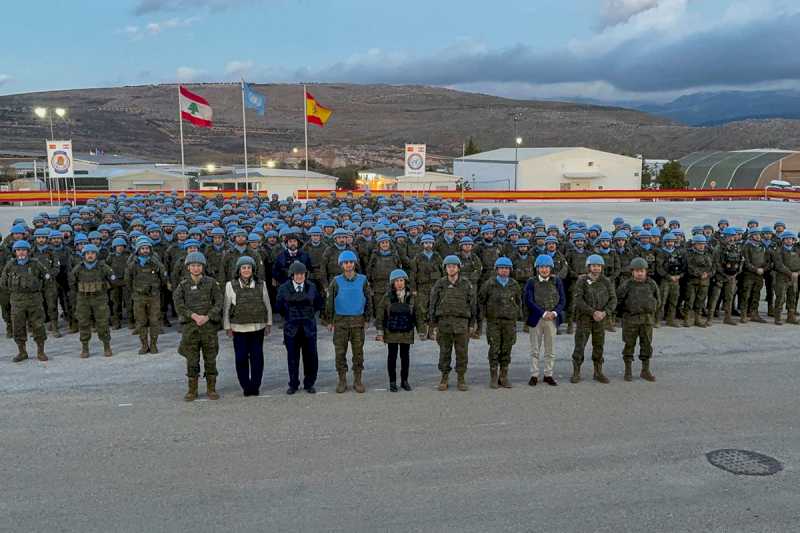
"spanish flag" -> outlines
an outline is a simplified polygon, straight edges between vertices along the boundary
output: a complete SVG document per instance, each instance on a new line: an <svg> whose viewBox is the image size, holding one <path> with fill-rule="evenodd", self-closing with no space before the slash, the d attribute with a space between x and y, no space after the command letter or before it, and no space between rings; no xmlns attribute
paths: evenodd
<svg viewBox="0 0 800 533"><path fill-rule="evenodd" d="M316 125L323 128L332 114L332 110L323 106L318 103L312 94L306 91L306 105L307 123Z"/></svg>

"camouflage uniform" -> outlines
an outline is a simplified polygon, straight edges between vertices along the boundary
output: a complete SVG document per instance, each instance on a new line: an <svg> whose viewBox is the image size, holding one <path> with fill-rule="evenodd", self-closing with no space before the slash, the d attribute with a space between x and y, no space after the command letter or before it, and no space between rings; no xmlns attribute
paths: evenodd
<svg viewBox="0 0 800 533"><path fill-rule="evenodd" d="M311 267L308 273L308 279L316 284L316 288L321 292L323 287L322 280L322 263L324 254L328 247L321 241L318 245L315 245L310 241L304 245L302 249L308 256L311 263Z"/></svg>
<svg viewBox="0 0 800 533"><path fill-rule="evenodd" d="M659 289L656 282L649 278L642 282L631 279L627 280L621 284L617 291L617 296L623 319L623 327L622 336L624 343L622 355L626 366L626 380L630 380L630 366L633 359L637 340L639 344L639 358L643 363L643 378L645 371L649 373L649 361L653 354L652 342L653 330L652 326L655 321L657 311L660 305Z"/></svg>
<svg viewBox="0 0 800 533"><path fill-rule="evenodd" d="M89 269L83 261L71 271L70 285L77 296L76 303L76 318L78 322L81 343L85 346L91 340L92 326L96 328L98 337L107 347L110 342L108 294L108 290L112 282L116 279L112 269L105 263L98 259L93 268Z"/></svg>
<svg viewBox="0 0 800 533"><path fill-rule="evenodd" d="M463 251L456 255L461 259L462 266L460 270L460 275L471 282L475 288L480 286L480 281L482 277L483 266L479 257L475 253L471 253L467 256Z"/></svg>
<svg viewBox="0 0 800 533"><path fill-rule="evenodd" d="M411 261L409 285L412 292L416 294L415 305L416 303L416 323L417 331L423 333L429 333L428 322L428 308L430 301L430 296L431 290L436 281L440 279L443 275L442 264L442 257L434 251L429 259L422 250Z"/></svg>
<svg viewBox="0 0 800 533"><path fill-rule="evenodd" d="M222 291L216 280L209 276L203 275L196 283L190 276L183 278L176 287L173 293L176 310L182 326L182 334L178 353L186 358L187 370L187 378L197 378L200 374L200 359L202 354L205 376L217 376L216 360L219 348L218 337L218 332L220 328L223 299ZM192 313L208 316L210 320L199 327L191 317Z"/></svg>
<svg viewBox="0 0 800 533"><path fill-rule="evenodd" d="M478 318L486 320L486 335L489 346L488 357L490 367L495 369L499 366L502 372L509 366L511 358L511 351L516 341L516 323L520 316L521 310L521 290L519 284L513 279L509 278L505 287L494 278L486 281L481 287L477 297L478 305Z"/></svg>
<svg viewBox="0 0 800 533"><path fill-rule="evenodd" d="M686 269L685 258L682 252L676 248L672 252L662 248L657 251L656 268L657 277L660 279L661 306L656 316L656 325L661 317L663 317L668 326L675 326L675 320L680 290L680 280L685 274ZM631 278L627 276L626 281Z"/></svg>
<svg viewBox="0 0 800 533"><path fill-rule="evenodd" d="M56 337L60 337L58 330L58 287L57 280L62 268L58 254L49 249L42 250L35 245L31 250L31 258L38 261L45 269L49 275L48 279L45 281L42 292L44 303L45 319L48 324L51 331L53 331Z"/></svg>
<svg viewBox="0 0 800 533"><path fill-rule="evenodd" d="M712 287L711 288L707 313L710 325L721 296L724 296L725 323L733 323L732 312L734 296L737 285L736 277L740 272L742 261L741 249L735 244L723 242L714 250L713 254L715 267ZM662 293L662 299L666 297Z"/></svg>
<svg viewBox="0 0 800 533"><path fill-rule="evenodd" d="M596 311L602 311L609 315L616 309L617 301L613 283L608 278L601 274L597 280L592 280L587 273L580 276L574 284L574 299L576 323L574 346L572 357L573 363L579 366L583 364L585 346L591 336L592 343L592 361L596 363L604 363L605 321L595 321L592 315Z"/></svg>
<svg viewBox="0 0 800 533"><path fill-rule="evenodd" d="M371 257L366 271L373 293L373 302L379 302L389 290L389 275L393 270L402 268L402 264L399 256L394 251L389 251L385 254L376 248Z"/></svg>
<svg viewBox="0 0 800 533"><path fill-rule="evenodd" d="M442 277L434 284L431 293L428 315L431 327L436 328L438 332L437 337L440 350L438 369L444 374L451 372L452 352L455 347L456 359L456 371L460 377L465 375L468 362L468 351L469 329L475 327L477 316L476 295L472 283L459 275L455 283L451 283L447 276Z"/></svg>
<svg viewBox="0 0 800 533"><path fill-rule="evenodd" d="M110 294L111 310L111 320L112 326L116 329L120 328L123 315L123 308L125 309L129 322L133 325L132 303L125 279L126 268L131 256L130 252L125 251L120 254L113 252L109 255L106 261L114 274L115 279L111 283Z"/></svg>
<svg viewBox="0 0 800 533"><path fill-rule="evenodd" d="M765 274L769 268L769 251L759 242L749 242L744 245L743 250L744 263L743 268L743 282L741 298L742 306L742 322L746 322L749 319L759 320L764 321L758 315L758 310ZM758 269L764 270L760 275Z"/></svg>
<svg viewBox="0 0 800 533"><path fill-rule="evenodd" d="M701 314L702 310L705 309L711 276L714 269L714 264L712 256L708 251L699 252L692 247L687 254L687 278L685 305L684 327L688 327L693 324L701 327L705 327Z"/></svg>
<svg viewBox="0 0 800 533"><path fill-rule="evenodd" d="M157 258L151 256L144 265L140 265L138 257L134 255L129 262L125 277L129 292L132 296L133 302L134 317L142 346L139 352L146 353L148 345L148 333L151 351L155 347L160 330L160 314L161 286L166 282L167 276L164 266Z"/></svg>
<svg viewBox="0 0 800 533"><path fill-rule="evenodd" d="M373 311L372 292L365 276L357 274L349 281L344 274L340 274L331 281L328 289L326 305L326 313L331 319L334 329L333 341L335 350L335 363L337 372L342 372L346 373L348 369L347 356L348 345L352 346L352 366L354 373L360 374L364 365L364 352L365 328L372 316ZM363 278L363 294L365 301L362 314L344 315L336 312L336 302L339 291L348 288L343 284L357 282L362 283L359 278Z"/></svg>
<svg viewBox="0 0 800 533"><path fill-rule="evenodd" d="M793 247L788 250L782 245L773 254L774 261L775 281L775 295L774 314L776 322L779 324L784 304L786 304L788 323L797 324L796 314L798 297L798 282L797 277L793 278L793 274L797 275L800 270L800 254L797 247Z"/></svg>
<svg viewBox="0 0 800 533"><path fill-rule="evenodd" d="M9 291L13 333L15 341L22 351L27 339L27 328L30 327L34 339L38 345L43 346L46 338L42 290L50 275L38 261L30 259L23 265L19 264L16 259L11 259L5 266L0 277L0 286Z"/></svg>
<svg viewBox="0 0 800 533"><path fill-rule="evenodd" d="M535 264L535 257L529 253L522 257L518 251L514 251L510 257L513 265L512 276L517 283L520 289L520 301L522 301L524 288L527 282L535 273L534 262ZM518 320L524 320L525 316L525 310L523 305L521 305ZM527 324L526 329L527 332Z"/></svg>
<svg viewBox="0 0 800 533"><path fill-rule="evenodd" d="M565 255L568 266L568 273L565 282L565 289L567 298L566 319L569 328L572 328L576 320L575 301L575 292L579 278L587 272L586 261L591 252L588 248L584 248L581 252L574 248L569 248Z"/></svg>

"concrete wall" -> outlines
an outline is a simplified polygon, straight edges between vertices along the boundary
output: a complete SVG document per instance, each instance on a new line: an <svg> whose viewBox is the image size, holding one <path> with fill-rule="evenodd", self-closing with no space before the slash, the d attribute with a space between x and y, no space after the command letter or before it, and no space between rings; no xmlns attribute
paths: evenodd
<svg viewBox="0 0 800 533"><path fill-rule="evenodd" d="M764 188L773 180L781 180L789 182L795 185L800 185L800 154L794 154L783 158L782 163L778 161L771 164L764 169L756 184L756 188Z"/></svg>
<svg viewBox="0 0 800 533"><path fill-rule="evenodd" d="M250 187L254 190L270 194L278 194L280 198L284 198L288 196L296 196L298 190L304 191L307 185L310 190L336 190L336 179L330 178L309 177L308 179L293 177L261 177L257 176L249 178ZM208 188L222 183L224 190L234 189L236 183L232 178L220 179L208 178L210 179L200 180L200 186L204 188ZM241 177L239 183L240 190L244 190L244 178ZM301 193L300 197L302 200L303 196Z"/></svg>

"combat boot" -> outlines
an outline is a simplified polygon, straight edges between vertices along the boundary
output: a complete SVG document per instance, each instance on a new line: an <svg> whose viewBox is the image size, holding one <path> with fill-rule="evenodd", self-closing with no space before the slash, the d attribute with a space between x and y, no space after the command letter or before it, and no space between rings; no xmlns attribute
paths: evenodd
<svg viewBox="0 0 800 533"><path fill-rule="evenodd" d="M506 388L512 388L512 385L508 377L508 366L500 368L499 380L498 383L501 387Z"/></svg>
<svg viewBox="0 0 800 533"><path fill-rule="evenodd" d="M438 390L440 391L444 391L448 390L449 382L449 372L442 372L440 382L438 386Z"/></svg>
<svg viewBox="0 0 800 533"><path fill-rule="evenodd" d="M82 348L80 354L80 358L88 358L89 356L89 346L88 342L84 342L83 344L82 342Z"/></svg>
<svg viewBox="0 0 800 533"><path fill-rule="evenodd" d="M757 311L753 313L752 313L750 317L750 320L757 323L765 323L767 322L764 318L760 316L758 312Z"/></svg>
<svg viewBox="0 0 800 533"><path fill-rule="evenodd" d="M354 371L354 379L353 388L356 393L363 393L367 390L362 382L362 371Z"/></svg>
<svg viewBox="0 0 800 533"><path fill-rule="evenodd" d="M6 338L13 338L13 330L10 322L9 320L6 324Z"/></svg>
<svg viewBox="0 0 800 533"><path fill-rule="evenodd" d="M574 324L571 322L570 322L567 327L567 329L566 333L572 335L570 334L574 334Z"/></svg>
<svg viewBox="0 0 800 533"><path fill-rule="evenodd" d="M120 320L116 319L111 321L111 326L114 330L118 330L122 328Z"/></svg>
<svg viewBox="0 0 800 533"><path fill-rule="evenodd" d="M499 384L498 383L498 370L496 366L491 366L490 369L490 380L489 384L490 388L495 389L497 389Z"/></svg>
<svg viewBox="0 0 800 533"><path fill-rule="evenodd" d="M732 313L728 311L726 311L724 320L723 322L724 324L736 326L737 322L733 319Z"/></svg>
<svg viewBox="0 0 800 533"><path fill-rule="evenodd" d="M774 313L774 324L777 325L783 325L782 314L782 312L776 312L778 313Z"/></svg>
<svg viewBox="0 0 800 533"><path fill-rule="evenodd" d="M113 354L111 346L110 341L104 341L103 346L104 344L104 356L107 357L111 357L114 355Z"/></svg>
<svg viewBox="0 0 800 533"><path fill-rule="evenodd" d="M209 400L216 400L220 399L220 395L216 391L216 376L208 375L206 376L207 388L207 396Z"/></svg>
<svg viewBox="0 0 800 533"><path fill-rule="evenodd" d="M150 338L149 350L150 354L157 354L159 351L157 344L158 335L151 335Z"/></svg>
<svg viewBox="0 0 800 533"><path fill-rule="evenodd" d="M656 380L655 376L650 372L650 359L646 359L642 361L642 369L640 375L641 378L647 381L651 382L655 382Z"/></svg>
<svg viewBox="0 0 800 533"><path fill-rule="evenodd" d="M623 380L628 382L632 381L632 360L628 359L624 359L624 376Z"/></svg>
<svg viewBox="0 0 800 533"><path fill-rule="evenodd" d="M695 313L695 316L694 325L701 328L706 328L707 324L700 313Z"/></svg>
<svg viewBox="0 0 800 533"><path fill-rule="evenodd" d="M581 364L574 361L573 362L573 373L570 379L570 383L576 384L580 382L581 380L581 373L580 375Z"/></svg>
<svg viewBox="0 0 800 533"><path fill-rule="evenodd" d="M69 324L68 330L70 334L78 333L79 329L76 321L75 320L71 320Z"/></svg>
<svg viewBox="0 0 800 533"><path fill-rule="evenodd" d="M666 326L671 327L679 327L675 320L675 312L673 311L668 314L666 318Z"/></svg>
<svg viewBox="0 0 800 533"><path fill-rule="evenodd" d="M775 309L773 304L768 303L768 307L767 316L772 317L775 315Z"/></svg>
<svg viewBox="0 0 800 533"><path fill-rule="evenodd" d="M465 380L465 374L463 373L459 373L458 375L457 388L459 391L467 391L469 388Z"/></svg>
<svg viewBox="0 0 800 533"><path fill-rule="evenodd" d="M694 321L694 312L692 311L687 311L684 317L683 324L682 322L683 327L691 327L691 325Z"/></svg>
<svg viewBox="0 0 800 533"><path fill-rule="evenodd" d="M193 401L197 398L198 388L198 383L199 377L188 377L188 390L184 397L184 401Z"/></svg>
<svg viewBox="0 0 800 533"><path fill-rule="evenodd" d="M796 313L793 311L789 311L788 314L787 319L787 323L795 325L800 324L800 321L797 320Z"/></svg>
<svg viewBox="0 0 800 533"><path fill-rule="evenodd" d="M58 326L58 322L54 320L50 322L50 330L55 338L61 338L62 336Z"/></svg>
<svg viewBox="0 0 800 533"><path fill-rule="evenodd" d="M609 379L603 374L602 367L602 362L597 361L593 362L594 370L593 379L601 383L605 384L609 384Z"/></svg>
<svg viewBox="0 0 800 533"><path fill-rule="evenodd" d="M18 350L18 354L13 358L13 362L18 363L16 362L21 362L29 358L27 351L25 342L17 342Z"/></svg>
<svg viewBox="0 0 800 533"><path fill-rule="evenodd" d="M606 319L606 323L605 327L606 331L611 332L616 332L615 321L616 320L609 318Z"/></svg>
<svg viewBox="0 0 800 533"><path fill-rule="evenodd" d="M45 342L43 340L41 341L37 341L37 359L40 361L48 361L49 359L47 355L45 354L44 347Z"/></svg>
<svg viewBox="0 0 800 533"><path fill-rule="evenodd" d="M343 393L348 390L347 375L346 371L338 371L338 382L336 388L336 393Z"/></svg>
<svg viewBox="0 0 800 533"><path fill-rule="evenodd" d="M146 334L144 335L140 335L140 344L141 342L140 348L138 352L138 354L143 355L148 353L149 351L148 339Z"/></svg>
<svg viewBox="0 0 800 533"><path fill-rule="evenodd" d="M748 321L748 317L746 312L741 312L740 317L740 323L742 324L746 324Z"/></svg>

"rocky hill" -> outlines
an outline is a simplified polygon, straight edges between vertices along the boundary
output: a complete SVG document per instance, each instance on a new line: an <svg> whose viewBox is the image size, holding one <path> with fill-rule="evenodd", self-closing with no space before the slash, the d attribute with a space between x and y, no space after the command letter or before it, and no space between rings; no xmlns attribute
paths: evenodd
<svg viewBox="0 0 800 533"><path fill-rule="evenodd" d="M430 153L446 158L461 155L462 143L471 135L483 150L513 144L513 114L520 114L519 131L525 146L586 146L620 153L641 154L651 158L677 158L695 150L770 147L794 148L800 146L800 120L752 120L711 127L687 127L653 115L627 109L547 101L516 100L423 86L349 85L309 85L317 100L335 111L326 129L309 126L311 155L327 166L399 164L404 142L428 143ZM176 85L152 85L29 93L0 97L0 149L40 149L49 127L32 113L34 106L67 107L67 121L55 118L56 137L73 137L77 151L87 151L99 147L107 153L124 153L175 161L179 159ZM214 128L210 130L184 125L187 164L239 162L242 151L241 93L238 84L194 84L187 87L208 99L214 110ZM267 95L268 107L265 118L248 111L248 146L252 161L259 157L283 160L292 159L292 147L303 147L302 88L297 85L255 85L255 89Z"/></svg>

